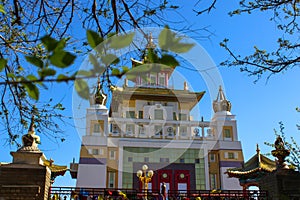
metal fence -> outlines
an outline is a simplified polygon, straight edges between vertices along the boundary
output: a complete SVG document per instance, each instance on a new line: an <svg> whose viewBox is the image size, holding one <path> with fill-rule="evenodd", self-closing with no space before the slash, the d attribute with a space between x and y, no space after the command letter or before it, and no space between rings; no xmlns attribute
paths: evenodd
<svg viewBox="0 0 300 200"><path fill-rule="evenodd" d="M51 187L49 196L49 200L128 200L140 200L145 199L146 194L148 200L158 200L163 199L158 191L150 191L147 193L141 192L135 189L129 189L117 188L113 189L109 188L87 188L65 187ZM168 200L269 200L267 191L251 190L244 191L240 190L218 190L220 191L212 190L168 190Z"/></svg>
<svg viewBox="0 0 300 200"><path fill-rule="evenodd" d="M50 189L49 200L97 200L106 199L113 200L138 199L137 194L138 196L138 194L137 190L131 189L121 189L115 188L117 189L103 188L87 188L65 187L51 187Z"/></svg>
<svg viewBox="0 0 300 200"><path fill-rule="evenodd" d="M268 200L268 195L267 191L253 190L245 190L247 191L239 190L169 190L168 193L168 200Z"/></svg>

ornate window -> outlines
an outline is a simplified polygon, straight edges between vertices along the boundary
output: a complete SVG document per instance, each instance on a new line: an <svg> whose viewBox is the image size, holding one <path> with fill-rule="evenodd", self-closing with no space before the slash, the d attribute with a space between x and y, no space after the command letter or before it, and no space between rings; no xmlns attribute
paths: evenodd
<svg viewBox="0 0 300 200"><path fill-rule="evenodd" d="M165 79L166 81L164 74L161 75L160 73L158 81L158 85L163 86L165 86Z"/></svg>
<svg viewBox="0 0 300 200"><path fill-rule="evenodd" d="M179 120L186 121L187 121L187 114L183 113L179 113Z"/></svg>
<svg viewBox="0 0 300 200"><path fill-rule="evenodd" d="M102 120L95 120L91 121L91 134L97 135L101 135L102 131L103 133L104 127L104 121Z"/></svg>
<svg viewBox="0 0 300 200"><path fill-rule="evenodd" d="M210 153L209 156L209 161L211 162L215 162L215 154L214 153Z"/></svg>
<svg viewBox="0 0 300 200"><path fill-rule="evenodd" d="M238 159L238 152L225 152L225 158L230 159Z"/></svg>
<svg viewBox="0 0 300 200"><path fill-rule="evenodd" d="M157 77L154 75L150 75L150 85L156 85L157 83Z"/></svg>
<svg viewBox="0 0 300 200"><path fill-rule="evenodd" d="M115 188L115 172L108 172L108 187L111 188Z"/></svg>
<svg viewBox="0 0 300 200"><path fill-rule="evenodd" d="M223 136L224 140L229 141L233 140L232 139L232 131L231 127L224 127L223 132Z"/></svg>
<svg viewBox="0 0 300 200"><path fill-rule="evenodd" d="M145 126L140 125L139 128L139 135L143 135L141 136L146 135L146 131L144 127Z"/></svg>
<svg viewBox="0 0 300 200"><path fill-rule="evenodd" d="M217 187L216 178L216 174L210 174L210 185L211 189L216 189Z"/></svg>
<svg viewBox="0 0 300 200"><path fill-rule="evenodd" d="M114 150L110 150L109 155L110 160L115 160L116 158L116 154L115 156L116 152Z"/></svg>
<svg viewBox="0 0 300 200"><path fill-rule="evenodd" d="M161 109L155 109L154 112L154 119L157 120L163 120L163 110Z"/></svg>
<svg viewBox="0 0 300 200"><path fill-rule="evenodd" d="M114 134L119 134L120 132L119 128L117 124L111 124L111 132Z"/></svg>
<svg viewBox="0 0 300 200"><path fill-rule="evenodd" d="M133 135L134 133L134 124L126 124L126 133L124 134L129 135Z"/></svg>
<svg viewBox="0 0 300 200"><path fill-rule="evenodd" d="M126 118L135 118L135 112L133 111L126 111Z"/></svg>
<svg viewBox="0 0 300 200"><path fill-rule="evenodd" d="M139 119L143 119L143 111L139 111L138 113L138 117Z"/></svg>
<svg viewBox="0 0 300 200"><path fill-rule="evenodd" d="M96 133L100 133L100 124L94 124L93 132Z"/></svg>

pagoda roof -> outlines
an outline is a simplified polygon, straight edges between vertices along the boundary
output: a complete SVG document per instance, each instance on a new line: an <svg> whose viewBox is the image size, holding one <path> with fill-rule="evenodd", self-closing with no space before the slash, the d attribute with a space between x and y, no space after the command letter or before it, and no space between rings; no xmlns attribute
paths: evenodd
<svg viewBox="0 0 300 200"><path fill-rule="evenodd" d="M51 160L46 160L48 159L44 160L43 161L43 165L49 167L49 168L51 171L51 177L54 178L58 176L64 176L65 172L69 169L67 168L69 167L60 165L53 164L54 161L50 159Z"/></svg>
<svg viewBox="0 0 300 200"><path fill-rule="evenodd" d="M127 100L140 100L161 101L174 102L178 102L181 104L188 104L189 109L192 109L201 99L205 93L205 91L199 92L193 92L186 90L178 90L166 88L148 87L126 87L120 89L118 88L113 91L113 97L114 101Z"/></svg>
<svg viewBox="0 0 300 200"><path fill-rule="evenodd" d="M239 178L244 177L255 178L261 173L270 173L276 169L276 165L275 161L273 161L265 156L261 154L260 155L260 151L257 147L257 154L256 154L247 161L243 166L238 168L233 168L229 169L224 173L228 174L229 177L234 177Z"/></svg>

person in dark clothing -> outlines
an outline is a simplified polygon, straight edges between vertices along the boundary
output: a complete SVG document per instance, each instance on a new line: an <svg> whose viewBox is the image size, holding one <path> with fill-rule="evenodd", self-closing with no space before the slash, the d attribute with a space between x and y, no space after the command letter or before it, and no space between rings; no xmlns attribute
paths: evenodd
<svg viewBox="0 0 300 200"><path fill-rule="evenodd" d="M166 188L166 184L163 182L161 186L161 194L163 198L163 200L166 200L166 195L167 197L166 191L167 193Z"/></svg>

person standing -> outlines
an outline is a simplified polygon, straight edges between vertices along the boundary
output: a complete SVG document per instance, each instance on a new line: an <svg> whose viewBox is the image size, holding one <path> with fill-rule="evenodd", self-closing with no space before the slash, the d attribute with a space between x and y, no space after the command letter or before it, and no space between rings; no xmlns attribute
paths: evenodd
<svg viewBox="0 0 300 200"><path fill-rule="evenodd" d="M163 182L161 186L161 194L163 198L163 200L166 200L167 195L166 186L165 182Z"/></svg>

